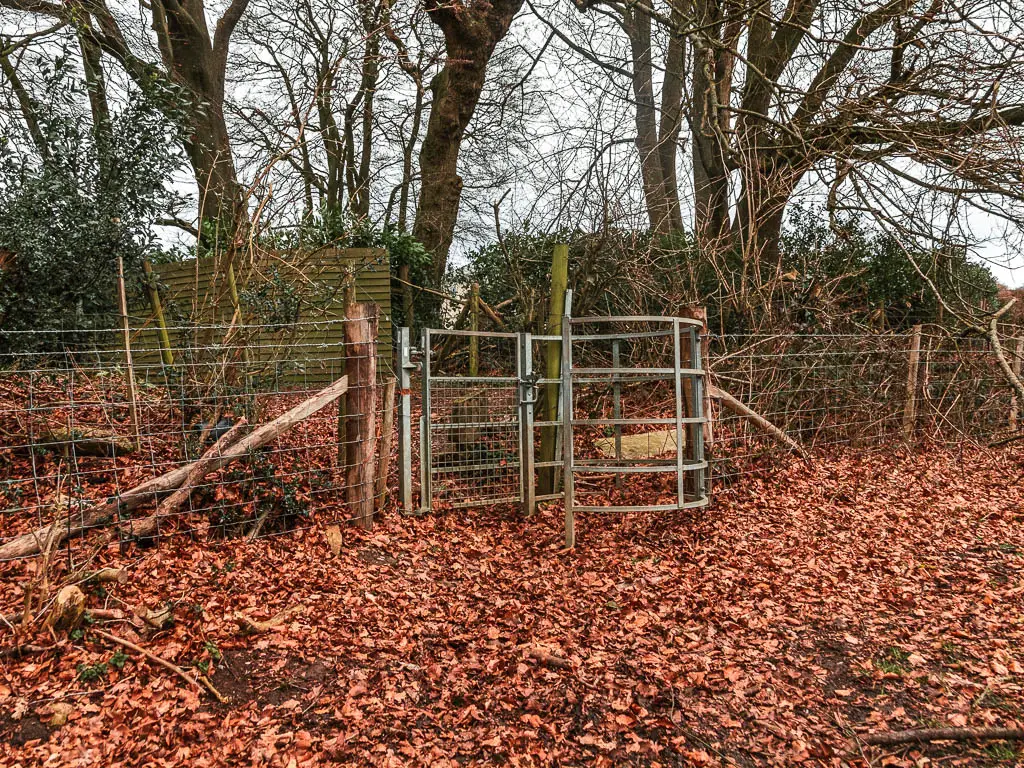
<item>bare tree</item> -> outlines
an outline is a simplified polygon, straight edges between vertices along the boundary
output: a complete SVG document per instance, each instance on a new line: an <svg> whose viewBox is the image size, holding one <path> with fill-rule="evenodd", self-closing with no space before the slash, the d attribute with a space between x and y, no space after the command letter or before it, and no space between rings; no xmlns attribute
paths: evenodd
<svg viewBox="0 0 1024 768"><path fill-rule="evenodd" d="M440 281L445 272L462 196L463 182L458 170L459 155L464 136L485 85L487 67L497 45L506 34L513 19L522 6L523 0L423 0L429 17L443 33L447 60L430 85L432 100L427 129L420 152L420 196L413 233L433 255L435 280Z"/></svg>
<svg viewBox="0 0 1024 768"><path fill-rule="evenodd" d="M74 27L80 39L94 112L102 111L100 82L100 51L118 62L139 87L149 92L169 89L182 95L187 126L185 146L199 190L200 209L204 218L234 221L241 215L243 203L224 114L226 67L232 35L250 0L232 0L211 31L204 0L157 0L140 5L157 46L155 54L144 33L129 26L121 9L111 8L106 1L57 3L44 0L0 0L1 6L28 14L51 18ZM168 112L176 118L182 117L182 103L164 94Z"/></svg>

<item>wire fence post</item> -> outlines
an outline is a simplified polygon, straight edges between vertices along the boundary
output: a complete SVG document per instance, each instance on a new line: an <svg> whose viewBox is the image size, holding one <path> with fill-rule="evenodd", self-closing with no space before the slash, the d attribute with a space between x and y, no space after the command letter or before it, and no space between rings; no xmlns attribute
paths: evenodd
<svg viewBox="0 0 1024 768"><path fill-rule="evenodd" d="M412 457L411 374L415 367L411 360L411 332L409 327L400 327L398 335L399 417L399 498L403 512L410 514L414 511L412 497Z"/></svg>
<svg viewBox="0 0 1024 768"><path fill-rule="evenodd" d="M1022 362L1024 362L1024 337L1017 338L1011 369L1014 375L1020 378L1022 369ZM1020 405L1015 390L1011 396L1011 403L1009 415L1009 429L1015 432L1018 428L1019 409Z"/></svg>
<svg viewBox="0 0 1024 768"><path fill-rule="evenodd" d="M903 424L903 435L906 440L912 439L915 430L920 357L922 337L922 326L918 324L913 326L912 333L911 347L909 353L909 361Z"/></svg>
<svg viewBox="0 0 1024 768"><path fill-rule="evenodd" d="M349 383L345 424L346 472L345 500L349 510L362 528L368 529L372 527L374 511L377 383L376 378L377 305L354 302L350 307L345 328L346 356L346 373Z"/></svg>
<svg viewBox="0 0 1024 768"><path fill-rule="evenodd" d="M165 366L173 366L174 358L156 277L151 263L148 259L143 262L147 295L157 324L159 343L162 361Z"/></svg>
<svg viewBox="0 0 1024 768"><path fill-rule="evenodd" d="M551 292L549 303L549 314L546 331L549 336L559 334L565 312L565 299L568 283L568 245L555 245L552 259ZM550 382L545 385L543 417L546 422L554 422L558 419L559 385L550 381L559 379L563 341L549 341L546 346L545 355L545 377ZM558 435L558 426L547 426L542 429L540 450L541 463L549 463L555 460ZM557 488L555 467L544 467L541 472L540 485L542 494L556 493Z"/></svg>
<svg viewBox="0 0 1024 768"><path fill-rule="evenodd" d="M346 321L344 325L347 330L349 320L352 316L353 308L356 304L355 297L355 280L354 273L351 268L347 268L344 273L342 279L343 310ZM342 395L338 402L337 438L338 442L338 461L341 465L346 461L347 453L345 446L347 403L347 393ZM340 361L340 375L348 374L347 365L347 353L343 350Z"/></svg>
<svg viewBox="0 0 1024 768"><path fill-rule="evenodd" d="M129 402L129 410L136 451L141 449L141 439L136 386L131 346L131 338L125 284L123 258L118 256L118 280L119 298L123 335L123 342L126 361Z"/></svg>

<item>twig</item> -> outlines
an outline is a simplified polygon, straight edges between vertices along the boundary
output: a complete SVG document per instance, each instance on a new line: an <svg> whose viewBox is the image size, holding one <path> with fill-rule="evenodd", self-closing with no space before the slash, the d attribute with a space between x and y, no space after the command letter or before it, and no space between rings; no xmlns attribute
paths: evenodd
<svg viewBox="0 0 1024 768"><path fill-rule="evenodd" d="M864 742L872 745L889 746L913 743L925 743L935 741L958 741L1011 740L1024 740L1024 729L1006 728L934 728L928 729L898 731L894 732L869 734L862 737Z"/></svg>
<svg viewBox="0 0 1024 768"><path fill-rule="evenodd" d="M90 632L138 653L171 671L183 679L201 690L205 687L220 703L228 703L227 699L222 695L204 675L194 676L172 663L129 641L98 629L93 628Z"/></svg>
<svg viewBox="0 0 1024 768"><path fill-rule="evenodd" d="M1024 440L1024 433L998 439L988 443L987 447L998 447L1022 440Z"/></svg>
<svg viewBox="0 0 1024 768"><path fill-rule="evenodd" d="M0 650L0 658L15 657L19 657L30 654L42 653L54 647L55 646L41 646L33 644L24 644Z"/></svg>
<svg viewBox="0 0 1024 768"><path fill-rule="evenodd" d="M284 609L270 619L264 621L253 619L241 611L235 612L235 620L239 627L239 630L247 634L261 634L277 627L281 626L301 611L302 607L298 605Z"/></svg>

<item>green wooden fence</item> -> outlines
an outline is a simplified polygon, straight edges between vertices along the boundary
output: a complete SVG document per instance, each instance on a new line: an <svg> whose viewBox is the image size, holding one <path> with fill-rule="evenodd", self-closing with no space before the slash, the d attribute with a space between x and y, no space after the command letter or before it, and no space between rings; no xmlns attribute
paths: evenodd
<svg viewBox="0 0 1024 768"><path fill-rule="evenodd" d="M391 286L387 250L369 249L326 249L304 254L287 253L264 255L258 263L236 262L233 268L234 290L212 258L153 266L173 355L180 361L202 348L219 344L234 315L237 295L248 365L254 370L290 383L321 384L341 375L345 288L349 275L354 275L355 301L377 304L379 315L379 368L390 370L392 353ZM149 301L132 307L132 344L135 364L144 373L162 367L158 321Z"/></svg>

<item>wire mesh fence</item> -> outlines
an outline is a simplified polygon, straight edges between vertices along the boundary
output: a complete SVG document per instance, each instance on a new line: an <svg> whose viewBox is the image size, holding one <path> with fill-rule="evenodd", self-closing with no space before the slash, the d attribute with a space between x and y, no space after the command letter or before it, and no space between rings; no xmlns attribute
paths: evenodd
<svg viewBox="0 0 1024 768"><path fill-rule="evenodd" d="M371 474L353 472L356 462L365 463L363 440L345 426L360 418L380 430L395 405L383 396L395 389L377 385L392 376L390 359L377 360L375 382L349 380L349 391L308 413L310 400L376 350L376 345L352 344L343 319L282 326L185 326L169 329L174 364L164 364L165 347L149 346L153 334L130 332L131 366L126 353L122 329L44 332L0 360L0 552L7 555L36 552L95 528L107 528L99 543L149 542L175 534L220 538L269 535L310 525L314 519L333 521L358 520L381 503L386 487ZM249 433L233 454L228 446L216 450L227 461L197 479L185 496L168 506L166 490L154 481L171 475L184 482L183 471L208 455L237 424ZM352 404L365 402L359 388L373 387L376 405L368 415L353 409ZM373 457L385 473L390 464Z"/></svg>
<svg viewBox="0 0 1024 768"><path fill-rule="evenodd" d="M792 334L729 336L712 339L710 361L711 378L719 388L738 399L814 454L840 447L861 452L885 450L906 439L923 440L950 445L963 441L986 443L1017 428L1013 392L988 340L978 337L958 337L934 328L919 333L810 335ZM770 470L775 460L790 449L747 417L729 410L720 397L714 401L713 474L719 485L740 482L746 474ZM1004 328L1011 355L1019 356L1021 329Z"/></svg>
<svg viewBox="0 0 1024 768"><path fill-rule="evenodd" d="M122 329L40 332L0 358L0 559L53 549L91 528L103 530L87 539L89 546L151 542L180 533L209 539L266 536L326 522L365 521L398 483L397 440L380 439L367 458L367 434L350 428L362 419L383 439L395 422L392 360L378 356L373 384L349 381L350 391L287 423L268 441L252 445L205 474L173 506L158 479L173 475L179 483L239 423L245 422L250 435L300 410L347 371L364 370L368 346L353 344L344 319L277 326L185 326L169 329L170 348L154 347L152 333L130 332L132 364L128 365ZM989 340L926 328L915 334L768 334L707 338L709 427L703 427L713 492L740 487L752 474L772 472L793 448L733 404L737 402L812 455L839 449L860 452L886 450L908 438L950 445L966 440L983 443L1020 434L1021 411ZM417 467L425 444L435 458L434 492L445 509L518 500L522 492L517 443L522 392L535 391L537 420L527 431L540 446L544 430L560 423L545 416L549 388L557 399L559 377L545 378L551 338L534 339L530 348L536 379L519 382L516 338L439 335L433 357L430 439L421 442L418 425L424 406L418 380L411 389L413 440L405 449ZM677 418L672 382L616 373L573 391L573 412L580 423L575 442L579 457L622 456L624 439L649 463L672 451L662 440ZM607 345L577 361L592 368L659 367L670 354L666 339L644 339L643 344ZM629 504L629 493L645 490L611 474L579 484L594 506ZM1008 364L1019 371L1024 354L1024 329L1001 327ZM686 425L686 443L696 442L696 425ZM360 386L373 388L374 399L361 398ZM642 418L648 425L619 423Z"/></svg>

